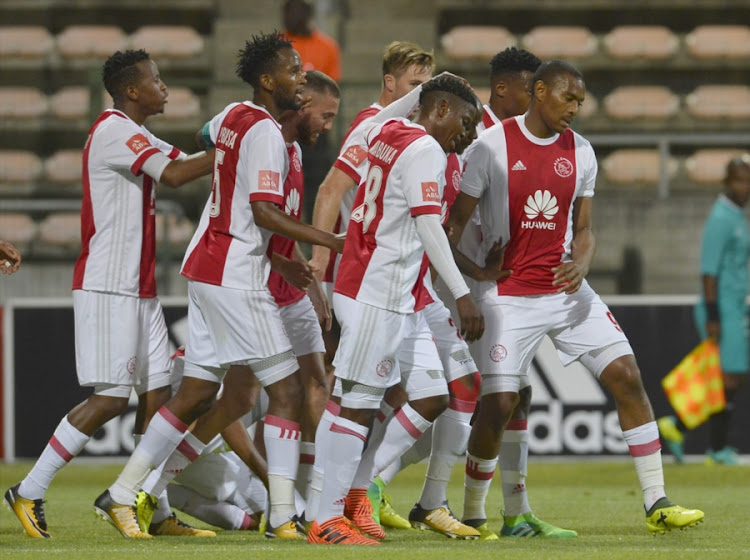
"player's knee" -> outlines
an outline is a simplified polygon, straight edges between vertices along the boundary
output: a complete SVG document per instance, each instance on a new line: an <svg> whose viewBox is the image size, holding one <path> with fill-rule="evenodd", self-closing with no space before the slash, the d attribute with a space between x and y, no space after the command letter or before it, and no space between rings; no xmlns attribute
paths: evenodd
<svg viewBox="0 0 750 560"><path fill-rule="evenodd" d="M442 412L446 410L449 404L449 398L447 394L440 394L409 402L410 406L425 419L431 422L435 420Z"/></svg>
<svg viewBox="0 0 750 560"><path fill-rule="evenodd" d="M297 372L271 385L266 388L271 398L278 403L283 403L283 407L288 410L301 411L304 400L304 388L299 373Z"/></svg>
<svg viewBox="0 0 750 560"><path fill-rule="evenodd" d="M644 392L640 371L635 361L632 357L626 356L615 360L604 369L600 378L602 382L610 389L615 396L622 396L639 395Z"/></svg>
<svg viewBox="0 0 750 560"><path fill-rule="evenodd" d="M530 384L529 386L522 388L519 392L519 400L515 415L518 417L527 417L530 409L532 396L532 388Z"/></svg>
<svg viewBox="0 0 750 560"><path fill-rule="evenodd" d="M487 395L482 398L482 403L480 409L480 417L483 424L497 432L501 431L503 428L511 419L520 399L518 393L504 392Z"/></svg>

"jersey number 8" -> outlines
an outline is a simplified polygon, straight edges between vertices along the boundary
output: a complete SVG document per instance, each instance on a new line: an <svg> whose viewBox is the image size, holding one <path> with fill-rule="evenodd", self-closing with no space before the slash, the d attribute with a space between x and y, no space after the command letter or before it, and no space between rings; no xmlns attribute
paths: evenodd
<svg viewBox="0 0 750 560"><path fill-rule="evenodd" d="M363 203L353 210L351 215L353 220L358 223L362 223L362 232L366 233L370 224L377 214L377 205L376 201L382 185L383 176L383 172L381 168L377 166L373 166L369 171L365 184L365 191Z"/></svg>

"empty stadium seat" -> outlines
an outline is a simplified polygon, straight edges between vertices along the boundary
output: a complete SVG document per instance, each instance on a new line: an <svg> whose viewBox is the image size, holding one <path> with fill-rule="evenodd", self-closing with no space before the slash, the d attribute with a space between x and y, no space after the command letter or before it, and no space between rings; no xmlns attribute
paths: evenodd
<svg viewBox="0 0 750 560"><path fill-rule="evenodd" d="M60 150L45 160L44 165L45 176L51 182L60 184L79 183L80 185L82 174L82 150Z"/></svg>
<svg viewBox="0 0 750 560"><path fill-rule="evenodd" d="M688 178L693 181L700 183L708 183L718 185L723 181L727 165L731 159L742 154L743 150L731 149L702 149L695 152L685 160L685 167Z"/></svg>
<svg viewBox="0 0 750 560"><path fill-rule="evenodd" d="M27 119L41 117L47 110L48 104L46 96L39 89L31 87L11 86L6 87L0 87L0 118Z"/></svg>
<svg viewBox="0 0 750 560"><path fill-rule="evenodd" d="M155 116L154 118L170 120L177 120L195 117L201 114L200 99L189 88L179 87L170 87L168 90L169 94L163 114Z"/></svg>
<svg viewBox="0 0 750 560"><path fill-rule="evenodd" d="M19 150L0 150L0 183L21 184L32 183L41 177L42 163L39 157L31 151Z"/></svg>
<svg viewBox="0 0 750 560"><path fill-rule="evenodd" d="M27 250L37 231L37 226L33 219L27 214L21 213L0 213L0 239L12 243L22 254Z"/></svg>
<svg viewBox="0 0 750 560"><path fill-rule="evenodd" d="M140 28L130 36L131 48L138 49L142 48L148 51L152 58L158 61L161 58L184 59L195 57L202 53L204 46L204 40L196 30L187 26L155 26L144 26Z"/></svg>
<svg viewBox="0 0 750 560"><path fill-rule="evenodd" d="M603 42L606 52L614 58L626 60L639 59L650 59L655 60L668 58L677 52L679 42L677 37L668 27L652 25L642 26L620 26L613 29L604 37Z"/></svg>
<svg viewBox="0 0 750 560"><path fill-rule="evenodd" d="M750 119L750 87L741 85L705 85L698 87L686 97L685 103L688 114L698 119Z"/></svg>
<svg viewBox="0 0 750 560"><path fill-rule="evenodd" d="M80 214L76 212L60 212L49 215L40 222L39 227L39 241L45 244L66 249L72 249L79 248L81 240L80 218Z"/></svg>
<svg viewBox="0 0 750 560"><path fill-rule="evenodd" d="M65 28L56 38L58 52L64 59L105 59L116 51L125 49L127 45L127 37L123 30L117 26L99 25L76 25Z"/></svg>
<svg viewBox="0 0 750 560"><path fill-rule="evenodd" d="M475 58L490 59L499 52L509 47L515 46L517 42L513 34L504 27L494 26L459 26L451 29L440 38L442 48L447 56L456 59L470 59Z"/></svg>
<svg viewBox="0 0 750 560"><path fill-rule="evenodd" d="M581 26L539 26L534 28L522 38L524 47L543 60L554 58L568 59L566 58L581 59L593 55L597 49L597 39L588 28Z"/></svg>
<svg viewBox="0 0 750 560"><path fill-rule="evenodd" d="M687 51L694 57L700 59L737 59L750 58L750 26L742 25L703 25L697 27L685 37Z"/></svg>
<svg viewBox="0 0 750 560"><path fill-rule="evenodd" d="M614 184L641 185L658 184L661 176L661 153L656 149L620 149L613 152L603 159L601 166L607 181ZM667 170L669 177L674 177L679 166L676 159L670 157Z"/></svg>
<svg viewBox="0 0 750 560"><path fill-rule="evenodd" d="M666 119L675 115L678 111L680 104L679 97L666 87L660 86L623 86L615 89L604 98L604 108L607 115L613 119L624 120L629 120L646 118L651 119Z"/></svg>
<svg viewBox="0 0 750 560"><path fill-rule="evenodd" d="M5 27L0 27L0 60L13 59L42 59L49 55L52 51L54 44L53 38L49 31L44 27L40 26L9 26Z"/></svg>
<svg viewBox="0 0 750 560"><path fill-rule="evenodd" d="M55 117L63 119L80 119L89 117L90 101L90 91L88 87L78 86L69 86L60 89L49 98L50 113ZM107 92L102 90L102 109L112 107L113 103L112 99Z"/></svg>
<svg viewBox="0 0 750 560"><path fill-rule="evenodd" d="M156 213L156 240L157 244L166 241L171 245L182 248L186 248L192 238L195 231L196 227L190 220L184 217L178 217L173 214Z"/></svg>

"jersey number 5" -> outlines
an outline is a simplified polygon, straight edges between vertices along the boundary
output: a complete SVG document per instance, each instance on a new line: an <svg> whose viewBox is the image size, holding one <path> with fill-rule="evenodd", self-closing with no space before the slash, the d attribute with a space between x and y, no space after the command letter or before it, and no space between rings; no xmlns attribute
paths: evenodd
<svg viewBox="0 0 750 560"><path fill-rule="evenodd" d="M383 176L383 172L381 168L377 166L373 166L369 171L365 184L365 191L363 203L353 210L351 216L354 221L358 223L362 223L362 232L366 233L370 224L377 214L377 198L382 185Z"/></svg>
<svg viewBox="0 0 750 560"><path fill-rule="evenodd" d="M212 218L219 216L220 212L221 194L220 189L220 171L219 167L223 162L225 151L217 148L215 151L214 168L209 215Z"/></svg>

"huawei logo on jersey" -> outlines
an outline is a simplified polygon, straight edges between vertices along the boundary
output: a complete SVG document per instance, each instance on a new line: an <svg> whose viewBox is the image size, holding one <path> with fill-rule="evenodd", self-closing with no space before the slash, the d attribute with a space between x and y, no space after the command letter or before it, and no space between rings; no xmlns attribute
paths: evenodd
<svg viewBox="0 0 750 560"><path fill-rule="evenodd" d="M293 190L289 192L286 198L285 205L285 212L289 215L296 215L296 214L300 207L300 196L297 190Z"/></svg>
<svg viewBox="0 0 750 560"><path fill-rule="evenodd" d="M528 220L534 220L541 216L549 222L537 221L521 222L522 229L544 229L555 230L556 223L550 222L557 213L559 209L556 197L552 196L550 192L546 190L537 190L533 196L529 196L524 207L524 211Z"/></svg>
<svg viewBox="0 0 750 560"><path fill-rule="evenodd" d="M280 191L279 183L280 185L280 173L268 170L259 171L258 178L258 186L259 190L270 190L278 192Z"/></svg>
<svg viewBox="0 0 750 560"><path fill-rule="evenodd" d="M361 147L357 145L353 145L348 148L344 153L342 157L349 162L355 167L357 167L366 159L367 155L367 151Z"/></svg>
<svg viewBox="0 0 750 560"><path fill-rule="evenodd" d="M441 199L440 198L439 188L437 182L422 182L421 185L422 193L422 197L424 202L431 202L440 203Z"/></svg>
<svg viewBox="0 0 750 560"><path fill-rule="evenodd" d="M146 148L151 146L148 140L143 134L138 133L134 135L126 141L126 145L136 154L138 154Z"/></svg>

